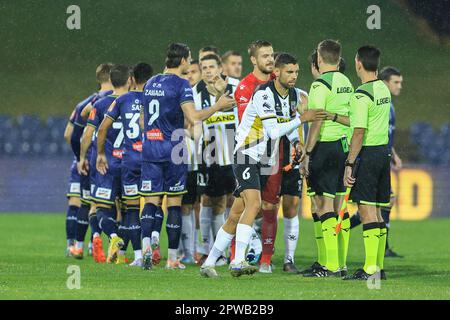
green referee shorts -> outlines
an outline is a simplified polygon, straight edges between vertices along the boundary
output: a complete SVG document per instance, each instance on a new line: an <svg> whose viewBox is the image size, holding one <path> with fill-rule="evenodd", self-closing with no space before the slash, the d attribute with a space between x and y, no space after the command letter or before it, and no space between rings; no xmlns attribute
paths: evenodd
<svg viewBox="0 0 450 320"><path fill-rule="evenodd" d="M346 137L344 142L340 140L328 142L317 142L310 156L309 167L308 190L308 195L319 195L331 198L335 198L336 195L343 195L346 189L343 184L343 177L345 166L345 162L347 155L342 145L346 143Z"/></svg>
<svg viewBox="0 0 450 320"><path fill-rule="evenodd" d="M359 154L360 162L358 170L356 174L356 181L351 191L350 196L351 201L359 204L379 206L389 206L390 201L391 189L390 169L391 155L390 148L386 145L381 146L363 146Z"/></svg>

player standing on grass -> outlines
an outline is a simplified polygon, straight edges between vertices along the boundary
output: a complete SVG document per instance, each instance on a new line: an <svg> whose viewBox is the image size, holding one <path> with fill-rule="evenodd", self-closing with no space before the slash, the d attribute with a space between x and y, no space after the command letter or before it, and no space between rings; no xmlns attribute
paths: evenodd
<svg viewBox="0 0 450 320"><path fill-rule="evenodd" d="M350 101L350 124L353 131L349 153L345 165L344 183L347 187L352 186L350 198L353 202L357 203L363 225L363 233L365 252L365 263L363 268L358 270L351 276L344 278L348 280L365 280L378 271L382 272L380 277L385 280L384 267L384 258L386 242L386 226L381 215L381 208L388 207L390 202L390 169L391 153L389 145L389 118L391 103L391 94L385 83L376 77L380 61L380 50L372 46L364 46L358 49L355 60L356 72L362 83L355 92ZM352 177L353 166L357 157L361 158L355 181Z"/></svg>
<svg viewBox="0 0 450 320"><path fill-rule="evenodd" d="M227 205L227 200L232 194L235 188L235 181L232 166L234 143L234 136L238 122L237 108L217 112L203 122L202 130L203 134L203 151L207 178L205 191L202 197L202 205L200 213L200 225L203 242L203 253L205 258L210 249L210 241L215 239L218 231L223 224ZM228 77L223 79L221 75L222 68L220 58L214 54L210 54L203 57L200 62L202 79L193 89L194 100L196 109L201 110L214 104L217 99L227 91L233 94L238 83L237 79ZM214 239L209 239L211 234Z"/></svg>
<svg viewBox="0 0 450 320"><path fill-rule="evenodd" d="M172 269L185 268L177 259L177 250L180 240L182 219L181 210L182 195L186 193L185 189L187 170L187 165L178 161L181 155L177 153L176 146L183 142L185 116L189 123L194 125L208 118L217 111L230 108L234 105L234 99L227 95L222 96L212 107L197 111L194 104L192 90L188 81L182 78L182 74L187 72L190 65L191 55L189 47L180 43L172 43L168 48L165 62L166 66L164 74L157 75L150 79L144 88L143 108L144 122L143 160L141 177L140 194L145 197L145 204L142 215L154 216L160 203L160 195L167 195L168 216L166 224L169 246L166 268ZM152 253L149 236L143 234L143 269L150 269Z"/></svg>
<svg viewBox="0 0 450 320"><path fill-rule="evenodd" d="M109 128L119 119L121 119L124 136L123 152L121 166L122 198L126 203L126 211L122 212L122 220L125 231L132 244L134 252L134 260L131 266L142 266L141 235L140 216L140 197L138 193L141 171L142 136L139 123L142 104L143 88L148 79L153 75L153 68L148 63L139 63L133 69L133 74L132 81L134 89L117 98L112 104L108 110L102 123L98 131L97 142L97 170L102 173L105 173L109 167L105 153L105 144Z"/></svg>
<svg viewBox="0 0 450 320"><path fill-rule="evenodd" d="M326 255L326 262L324 266L318 266L309 272L303 275L307 277L318 277L341 276L341 270L345 276L350 223L348 212L344 216L342 233L341 231L337 237L335 232L337 213L339 211L345 189L342 178L348 145L347 141L348 127L335 121L339 115L348 116L350 98L353 91L353 86L347 77L338 71L341 53L341 46L336 40L325 40L318 44L318 64L321 76L312 83L309 95L308 109L324 108L327 112L336 114L332 120L319 121L312 124L309 131L305 149L306 153L304 161L304 167L308 176L309 186L317 206L315 221L320 220Z"/></svg>
<svg viewBox="0 0 450 320"><path fill-rule="evenodd" d="M229 217L224 225L220 230L213 247L207 259L201 268L200 273L207 277L218 277L214 267L215 260L222 254L236 234L236 251L235 258L230 265L232 275L237 276L254 273L257 268L248 264L245 260L245 251L249 243L253 230L252 226L254 219L261 209L261 192L268 177L261 172L262 166L262 158L266 153L268 139L277 139L287 134L291 143L298 143L298 133L297 128L304 122L324 118L325 112L318 110L307 111L300 117L297 112L297 106L300 101L300 91L294 87L298 74L298 66L296 58L289 54L279 54L275 66L276 80L260 86L254 94L244 112L243 117L236 134L235 159L233 168L238 185L235 192L236 198Z"/></svg>
<svg viewBox="0 0 450 320"><path fill-rule="evenodd" d="M75 234L76 234L76 244L71 249L71 255L78 259L83 259L83 254L84 240L89 224L89 211L91 206L90 195L90 182L89 177L78 173L77 166L80 156L80 141L87 121L87 117L83 118L81 114L84 108L97 100L102 98L108 94L112 93L112 87L109 75L112 64L101 64L96 69L96 80L100 87L99 91L84 100L77 105L72 114L70 121L67 126L65 135L70 144L75 157L75 164L72 168L71 175L73 177L77 175L79 176L80 186L80 195L81 205L77 215Z"/></svg>
<svg viewBox="0 0 450 320"><path fill-rule="evenodd" d="M403 77L400 71L394 67L388 66L381 70L378 76L379 79L383 80L390 90L392 96L399 96L402 88ZM402 168L402 162L394 147L395 123L395 110L392 100L391 103L389 122L389 146L391 149L392 158L391 167L393 170L398 171ZM391 194L390 207L381 207L381 215L386 224L387 231L386 240L386 248L385 257L402 257L390 248L388 239L390 226L390 213L396 198L391 190ZM351 228L353 228L361 223L359 212L351 217Z"/></svg>
<svg viewBox="0 0 450 320"><path fill-rule="evenodd" d="M110 243L108 251L107 262L112 263L116 262L119 250L125 245L124 241L118 235L118 230L116 222L116 214L113 208L116 199L121 193L121 164L123 141L123 129L121 121L117 120L107 132L106 135L105 153L108 163L108 170L101 172L96 169L96 160L98 156L103 156L103 154L97 155L96 140L94 142L95 163L91 157L91 170L95 171L95 187L91 195L94 203L96 204L96 216L100 226L110 239ZM91 142L89 139L100 125L108 109L116 98L128 92L131 82L129 68L123 65L116 65L111 70L110 74L111 80L114 90L112 94L101 99L94 104L89 116L88 123L82 142L80 156L80 171L86 175L88 166L86 158L86 153ZM99 262L96 254L103 250L99 245L100 233L94 229L94 259Z"/></svg>

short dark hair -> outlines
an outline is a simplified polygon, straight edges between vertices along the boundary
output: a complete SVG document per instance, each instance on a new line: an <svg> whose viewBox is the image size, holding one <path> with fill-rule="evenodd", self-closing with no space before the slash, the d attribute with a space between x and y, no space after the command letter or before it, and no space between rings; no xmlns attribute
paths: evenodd
<svg viewBox="0 0 450 320"><path fill-rule="evenodd" d="M110 72L113 66L113 64L111 63L103 63L96 67L96 79L99 84L101 84L109 81L110 79Z"/></svg>
<svg viewBox="0 0 450 320"><path fill-rule="evenodd" d="M346 69L346 62L344 58L342 57L341 56L338 67L339 72L344 73Z"/></svg>
<svg viewBox="0 0 450 320"><path fill-rule="evenodd" d="M263 40L256 40L249 45L248 50L248 54L252 57L256 57L257 52L260 48L265 47L272 47L272 45L269 41Z"/></svg>
<svg viewBox="0 0 450 320"><path fill-rule="evenodd" d="M191 63L189 64L194 65L198 65L199 64L199 60L197 59L191 60Z"/></svg>
<svg viewBox="0 0 450 320"><path fill-rule="evenodd" d="M313 52L312 52L309 60L310 62L314 67L317 71L319 71L318 60L318 56L317 49L314 49Z"/></svg>
<svg viewBox="0 0 450 320"><path fill-rule="evenodd" d="M357 60L361 62L365 70L368 71L376 72L378 69L380 63L380 59L381 51L377 48L373 46L369 45L368 45L360 47L357 51Z"/></svg>
<svg viewBox="0 0 450 320"><path fill-rule="evenodd" d="M137 84L142 84L152 77L153 73L153 68L149 64L142 62L137 64L133 67L133 76Z"/></svg>
<svg viewBox="0 0 450 320"><path fill-rule="evenodd" d="M320 42L317 49L318 53L322 58L324 62L328 64L336 65L340 62L339 61L341 54L341 46L339 42L336 40L328 39L321 42Z"/></svg>
<svg viewBox="0 0 450 320"><path fill-rule="evenodd" d="M380 80L389 81L390 81L391 77L394 76L402 76L402 75L399 69L395 67L391 66L386 66L379 72L378 77Z"/></svg>
<svg viewBox="0 0 450 320"><path fill-rule="evenodd" d="M190 53L190 49L186 44L180 43L173 43L168 46L167 51L166 57L165 64L167 68L176 68L180 66L183 58L186 59L188 58Z"/></svg>
<svg viewBox="0 0 450 320"><path fill-rule="evenodd" d="M209 54L205 56L199 61L202 62L206 60L215 60L217 63L219 67L221 65L221 61L219 57L215 54Z"/></svg>
<svg viewBox="0 0 450 320"><path fill-rule="evenodd" d="M219 55L219 49L217 47L210 45L211 46L206 46L200 49L199 52L199 53L208 52L213 52L217 55Z"/></svg>
<svg viewBox="0 0 450 320"><path fill-rule="evenodd" d="M232 50L228 50L230 51L225 52L222 56L221 58L224 63L228 60L229 57L233 56L237 56L242 57L241 54L236 51Z"/></svg>
<svg viewBox="0 0 450 320"><path fill-rule="evenodd" d="M124 65L116 65L111 69L110 74L111 82L114 88L115 87L121 87L125 85L130 76L130 70L128 66Z"/></svg>
<svg viewBox="0 0 450 320"><path fill-rule="evenodd" d="M280 54L279 52L275 61L275 66L276 68L280 68L282 66L289 64L297 64L298 62L296 57L288 53L281 52Z"/></svg>

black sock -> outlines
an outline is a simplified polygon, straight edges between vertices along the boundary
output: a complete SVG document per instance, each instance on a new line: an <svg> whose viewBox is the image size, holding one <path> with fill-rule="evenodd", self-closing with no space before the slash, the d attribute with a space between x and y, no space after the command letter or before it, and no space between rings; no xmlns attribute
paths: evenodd
<svg viewBox="0 0 450 320"><path fill-rule="evenodd" d="M159 205L155 214L155 218L153 228L152 232L153 231L157 231L155 232L161 233L162 226L164 218L164 214L162 209Z"/></svg>
<svg viewBox="0 0 450 320"><path fill-rule="evenodd" d="M89 224L91 228L91 240L92 242L94 232L95 233L99 233L97 234L101 235L102 230L99 225L99 221L98 221L96 213L94 213L89 216Z"/></svg>
<svg viewBox="0 0 450 320"><path fill-rule="evenodd" d="M129 238L132 244L133 248L133 250L141 250L141 229L139 217L139 206L129 206L127 210L127 225L129 233Z"/></svg>
<svg viewBox="0 0 450 320"><path fill-rule="evenodd" d="M357 212L357 213L353 215L350 219L350 228L353 229L355 227L360 225L361 224L361 220L359 212Z"/></svg>
<svg viewBox="0 0 450 320"><path fill-rule="evenodd" d="M89 214L90 206L86 204L82 204L78 212L77 220L77 224L76 239L79 242L84 242L85 237L89 224Z"/></svg>
<svg viewBox="0 0 450 320"><path fill-rule="evenodd" d="M109 237L114 233L118 234L117 224L115 218L114 220L114 216L116 216L115 212L110 208L97 207L97 213L96 211L97 218L99 222L99 225L108 237Z"/></svg>
<svg viewBox="0 0 450 320"><path fill-rule="evenodd" d="M72 206L69 206L67 210L66 221L66 236L67 240L75 240L76 238L77 220L77 216L79 208L79 207L71 205Z"/></svg>
<svg viewBox="0 0 450 320"><path fill-rule="evenodd" d="M168 249L177 249L179 246L181 233L182 221L181 206L173 206L168 208L168 213L166 225L166 230L168 237Z"/></svg>
<svg viewBox="0 0 450 320"><path fill-rule="evenodd" d="M155 214L157 210L157 206L154 206L156 205L150 203L146 203L143 209L142 215L141 218L141 226L142 238L151 238L151 234L154 228Z"/></svg>

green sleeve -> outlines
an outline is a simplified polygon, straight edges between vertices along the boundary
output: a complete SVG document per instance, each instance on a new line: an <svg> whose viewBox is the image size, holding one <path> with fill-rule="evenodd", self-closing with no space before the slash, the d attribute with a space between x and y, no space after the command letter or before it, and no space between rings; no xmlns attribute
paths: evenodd
<svg viewBox="0 0 450 320"><path fill-rule="evenodd" d="M367 129L368 121L368 117L369 107L372 102L365 94L355 93L350 100L350 124L352 128L363 128Z"/></svg>
<svg viewBox="0 0 450 320"><path fill-rule="evenodd" d="M327 97L330 92L330 90L323 84L319 82L316 81L312 83L309 94L308 99L308 109L319 109L317 108L325 109Z"/></svg>

